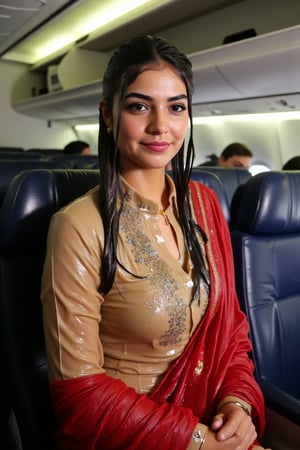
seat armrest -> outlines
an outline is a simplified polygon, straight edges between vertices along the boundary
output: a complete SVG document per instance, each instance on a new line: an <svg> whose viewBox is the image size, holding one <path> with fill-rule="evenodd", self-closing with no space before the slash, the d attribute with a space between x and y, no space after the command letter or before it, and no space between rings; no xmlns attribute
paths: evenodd
<svg viewBox="0 0 300 450"><path fill-rule="evenodd" d="M264 396L266 406L271 409L275 411L279 414L285 417L291 421L295 424L300 425L300 399L294 397L280 389L275 385L266 380L261 378L257 378L257 381L260 386Z"/></svg>

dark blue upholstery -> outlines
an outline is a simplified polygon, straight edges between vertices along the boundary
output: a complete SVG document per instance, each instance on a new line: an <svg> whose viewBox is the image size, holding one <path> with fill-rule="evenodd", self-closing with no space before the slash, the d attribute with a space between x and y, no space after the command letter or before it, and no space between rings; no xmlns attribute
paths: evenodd
<svg viewBox="0 0 300 450"><path fill-rule="evenodd" d="M35 159L33 160L41 159L45 159L45 156L41 154L34 153L23 151L0 151L0 161L4 160L8 160L29 159Z"/></svg>
<svg viewBox="0 0 300 450"><path fill-rule="evenodd" d="M239 185L244 183L251 177L251 173L247 170L240 168L212 166L200 166L194 168L192 172L199 171L204 171L208 172L213 173L219 177L222 182L224 186L228 201L229 205L230 205L233 195L236 189Z"/></svg>
<svg viewBox="0 0 300 450"><path fill-rule="evenodd" d="M23 147L7 146L0 146L0 152L23 152L24 150L24 148Z"/></svg>
<svg viewBox="0 0 300 450"><path fill-rule="evenodd" d="M44 169L66 168L69 166L63 161L51 161L43 160L27 159L23 156L24 159L12 160L0 160L0 206L1 206L5 193L10 183L14 177L22 171L27 170Z"/></svg>
<svg viewBox="0 0 300 450"><path fill-rule="evenodd" d="M232 202L233 207L231 213L236 228L232 233L232 241L235 263L237 292L241 306L249 318L250 334L253 345L253 358L256 370L256 375L265 396L267 406L297 425L298 435L300 428L300 278L300 172L265 172L254 176L238 188ZM277 431L275 426L273 432Z"/></svg>
<svg viewBox="0 0 300 450"><path fill-rule="evenodd" d="M94 186L98 184L99 171L62 170L36 170L21 173L14 178L5 196L1 209L0 232L0 252L1 294L0 325L4 335L6 358L2 359L8 375L11 399L22 441L23 450L53 450L53 438L54 420L48 394L48 377L43 335L40 296L40 284L49 222L53 213Z"/></svg>
<svg viewBox="0 0 300 450"><path fill-rule="evenodd" d="M211 188L216 194L221 206L222 210L227 221L229 224L230 216L230 209L229 205L224 186L220 179L216 175L212 173L200 170L192 170L191 179L197 181L201 182Z"/></svg>
<svg viewBox="0 0 300 450"><path fill-rule="evenodd" d="M59 162L59 161L63 161L68 164L70 168L81 169L85 169L87 165L90 165L94 163L98 164L98 155L89 155L71 154L67 154L61 153L63 154L54 154L52 155L48 154L47 157L48 160Z"/></svg>
<svg viewBox="0 0 300 450"><path fill-rule="evenodd" d="M33 153L42 154L45 156L47 156L57 154L59 155L62 154L62 149L54 148L30 148L25 150L27 151L25 152Z"/></svg>

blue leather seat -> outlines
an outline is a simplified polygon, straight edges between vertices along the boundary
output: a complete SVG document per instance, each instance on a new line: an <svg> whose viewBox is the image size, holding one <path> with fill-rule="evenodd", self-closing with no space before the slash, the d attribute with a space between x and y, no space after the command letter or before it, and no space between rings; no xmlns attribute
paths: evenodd
<svg viewBox="0 0 300 450"><path fill-rule="evenodd" d="M57 154L59 155L62 154L62 149L54 148L30 148L25 151L29 153L40 154L47 156Z"/></svg>
<svg viewBox="0 0 300 450"><path fill-rule="evenodd" d="M44 345L40 293L40 284L46 244L46 238L50 219L53 213L94 186L98 184L99 171L88 171L57 169L59 170L38 170L22 172L13 179L2 203L0 226L0 267L1 273L0 296L0 327L3 333L4 345L2 360L7 378L12 407L15 414L22 442L22 450L53 450L53 435L55 424L48 393L48 380L46 356Z"/></svg>
<svg viewBox="0 0 300 450"><path fill-rule="evenodd" d="M0 152L23 152L24 150L24 148L23 147L9 146L0 146Z"/></svg>
<svg viewBox="0 0 300 450"><path fill-rule="evenodd" d="M245 184L238 187L232 202L233 207L231 213L236 228L232 233L232 241L235 263L237 292L241 306L248 316L250 328L250 335L253 345L253 357L257 378L265 397L267 408L267 434L283 442L284 448L299 449L300 435L300 258L300 172L264 172L249 179ZM277 443L273 448L280 448ZM292 441L288 442L289 437Z"/></svg>
<svg viewBox="0 0 300 450"><path fill-rule="evenodd" d="M193 171L204 171L208 172L213 173L219 177L222 182L224 186L228 201L229 205L230 205L234 193L236 189L239 185L244 183L251 177L251 173L248 170L240 168L212 166L200 166L193 168Z"/></svg>
<svg viewBox="0 0 300 450"><path fill-rule="evenodd" d="M45 156L42 154L34 153L23 151L0 151L0 161L5 160L17 160L22 159L22 160L26 159L27 160L32 159L33 160L41 159L45 159Z"/></svg>
<svg viewBox="0 0 300 450"><path fill-rule="evenodd" d="M201 182L211 188L216 194L220 204L222 210L228 224L230 220L230 208L228 200L224 186L220 179L214 174L207 171L197 170L193 169L191 175L191 179L197 181Z"/></svg>
<svg viewBox="0 0 300 450"><path fill-rule="evenodd" d="M87 165L98 162L98 155L89 155L71 154L67 154L61 153L63 154L48 154L47 159L53 161L59 162L60 161L64 162L68 164L70 168L79 169L85 169Z"/></svg>
<svg viewBox="0 0 300 450"><path fill-rule="evenodd" d="M66 168L69 166L63 161L51 161L43 160L27 159L23 156L24 159L12 160L0 160L0 206L1 206L4 196L9 185L13 178L17 175L22 171L27 170L44 169Z"/></svg>

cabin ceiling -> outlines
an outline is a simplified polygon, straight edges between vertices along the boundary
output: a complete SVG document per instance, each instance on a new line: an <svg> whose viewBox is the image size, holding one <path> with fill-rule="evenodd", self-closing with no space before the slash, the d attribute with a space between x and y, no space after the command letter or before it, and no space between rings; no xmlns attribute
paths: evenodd
<svg viewBox="0 0 300 450"><path fill-rule="evenodd" d="M3 0L0 6L0 52L2 53L13 46L16 45L47 22L52 20L66 8L75 3L77 0L69 1L71 0Z"/></svg>
<svg viewBox="0 0 300 450"><path fill-rule="evenodd" d="M15 54L19 54L17 60L22 62L22 50L25 54L23 42L28 40L37 32L46 27L51 31L58 18L69 15L74 21L82 15L82 7L89 6L99 8L114 2L116 0L2 0L0 7L0 58L9 51L13 50ZM102 34L93 33L92 39L87 39L86 48L99 51L104 51L114 48L127 39L143 32L150 33L158 32L179 23L229 6L243 0L203 0L199 1L191 0L167 0L163 1L151 0L155 2L152 10L142 18L137 18L130 22L132 26L128 26L128 21L125 25L120 21ZM23 62L28 62L24 53ZM75 15L78 9L78 17Z"/></svg>

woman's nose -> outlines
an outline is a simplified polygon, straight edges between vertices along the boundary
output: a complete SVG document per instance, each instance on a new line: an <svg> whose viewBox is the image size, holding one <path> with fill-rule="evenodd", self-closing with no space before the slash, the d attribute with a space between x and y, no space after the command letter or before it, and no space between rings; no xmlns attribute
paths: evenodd
<svg viewBox="0 0 300 450"><path fill-rule="evenodd" d="M148 129L150 133L155 134L163 134L167 133L168 129L168 121L166 115L162 112L156 112L151 115L151 117Z"/></svg>

